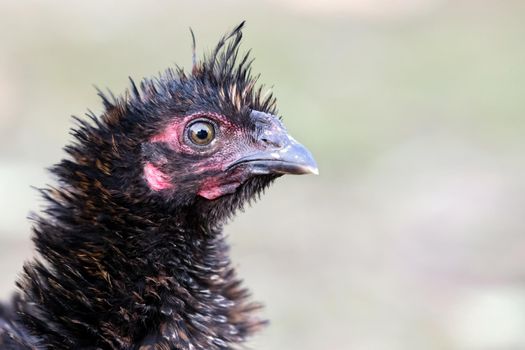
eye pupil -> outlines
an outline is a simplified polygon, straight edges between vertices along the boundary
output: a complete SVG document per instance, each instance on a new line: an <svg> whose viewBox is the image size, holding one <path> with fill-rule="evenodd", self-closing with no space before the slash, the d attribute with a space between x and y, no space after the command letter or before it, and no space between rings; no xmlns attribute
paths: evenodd
<svg viewBox="0 0 525 350"><path fill-rule="evenodd" d="M208 136L208 132L206 130L202 129L198 131L197 131L196 135L198 139L205 140Z"/></svg>
<svg viewBox="0 0 525 350"><path fill-rule="evenodd" d="M191 142L196 145L200 146L204 146L210 144L213 140L215 136L215 131L214 126L211 122L203 121L197 121L190 125L188 129L188 136Z"/></svg>

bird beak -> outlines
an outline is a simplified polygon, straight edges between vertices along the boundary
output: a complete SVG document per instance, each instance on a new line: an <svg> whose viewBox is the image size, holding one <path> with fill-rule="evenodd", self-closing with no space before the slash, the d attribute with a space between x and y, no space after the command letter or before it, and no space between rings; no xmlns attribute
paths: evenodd
<svg viewBox="0 0 525 350"><path fill-rule="evenodd" d="M249 172L256 175L271 174L293 174L297 175L304 174L311 174L318 175L319 173L317 164L309 150L289 135L284 127L276 117L259 112L251 112L261 114L266 120L257 138L257 151L252 151L248 154L234 162L229 168L244 164ZM270 122L267 121L270 116L271 118Z"/></svg>
<svg viewBox="0 0 525 350"><path fill-rule="evenodd" d="M306 174L311 174L318 175L319 173L317 165L312 155L307 148L290 137L290 141L285 145L279 149L273 149L257 152L243 158L236 162L237 165L244 163L249 169L250 173L259 175L266 174L293 174L297 175Z"/></svg>

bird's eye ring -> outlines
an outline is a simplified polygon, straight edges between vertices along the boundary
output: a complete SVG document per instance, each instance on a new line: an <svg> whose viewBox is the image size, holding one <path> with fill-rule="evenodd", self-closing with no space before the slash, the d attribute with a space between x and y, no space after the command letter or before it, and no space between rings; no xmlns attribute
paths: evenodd
<svg viewBox="0 0 525 350"><path fill-rule="evenodd" d="M196 145L201 146L205 146L209 144L214 140L215 136L215 127L211 122L199 120L190 124L187 130L189 140Z"/></svg>

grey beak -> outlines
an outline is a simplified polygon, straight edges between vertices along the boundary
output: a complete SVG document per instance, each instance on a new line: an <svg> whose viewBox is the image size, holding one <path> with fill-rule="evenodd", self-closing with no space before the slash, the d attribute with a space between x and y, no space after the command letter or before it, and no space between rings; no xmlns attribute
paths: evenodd
<svg viewBox="0 0 525 350"><path fill-rule="evenodd" d="M312 155L307 148L294 140L290 137L290 142L280 149L274 150L257 152L243 158L241 162L246 164L250 169L252 173L259 174L292 174L296 175L307 174L319 175L318 167Z"/></svg>
<svg viewBox="0 0 525 350"><path fill-rule="evenodd" d="M258 150L250 152L233 163L229 168L243 164L248 167L250 172L254 174L311 174L318 175L319 173L317 164L309 150L289 135L280 121L274 116L262 112L252 111L252 117L261 120L258 141Z"/></svg>

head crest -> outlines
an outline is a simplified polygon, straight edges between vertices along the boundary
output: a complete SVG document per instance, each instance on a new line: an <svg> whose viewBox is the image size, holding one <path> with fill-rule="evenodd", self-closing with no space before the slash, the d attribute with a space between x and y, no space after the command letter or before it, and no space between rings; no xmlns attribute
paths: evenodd
<svg viewBox="0 0 525 350"><path fill-rule="evenodd" d="M206 83L214 85L219 91L219 95L239 109L242 106L248 106L253 109L270 113L275 114L275 99L270 91L263 91L264 86L255 87L260 75L251 75L251 65L253 60L250 56L250 50L243 54L239 54L245 21L243 21L230 32L223 36L209 55L205 55L202 61L198 62L194 62L192 73L193 77Z"/></svg>
<svg viewBox="0 0 525 350"><path fill-rule="evenodd" d="M263 85L256 86L260 75L251 75L251 65L253 60L250 56L250 50L243 54L239 54L242 33L245 23L244 20L231 31L222 37L212 51L200 60L197 59L195 34L190 27L190 31L192 42L192 65L191 74L187 75L182 68L178 67L168 69L157 78L145 78L137 85L130 77L131 87L123 98L113 99L99 91L107 111L118 107L123 110L134 110L139 111L152 106L159 106L179 98L182 90L188 91L187 85L210 87L224 103L238 110L244 107L276 115L276 101L271 91L264 89Z"/></svg>

